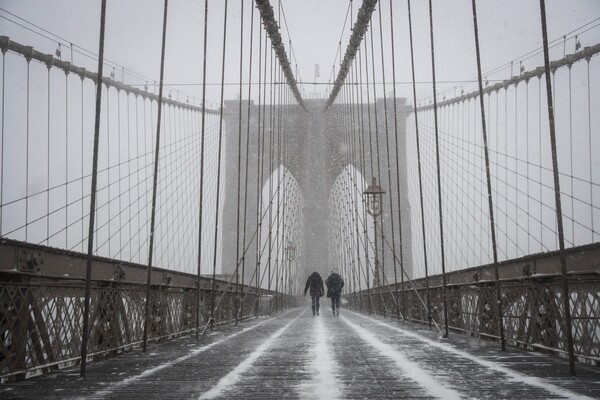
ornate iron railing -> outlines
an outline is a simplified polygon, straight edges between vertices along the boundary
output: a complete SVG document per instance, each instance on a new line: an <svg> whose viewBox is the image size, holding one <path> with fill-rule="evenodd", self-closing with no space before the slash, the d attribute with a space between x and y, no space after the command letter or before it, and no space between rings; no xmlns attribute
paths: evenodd
<svg viewBox="0 0 600 400"><path fill-rule="evenodd" d="M85 255L72 252L3 239L0 245L0 378L13 380L78 362L81 356L85 286ZM109 353L117 353L140 344L143 336L146 294L145 283L146 267L137 264L117 262L97 256L94 260L90 318L90 337L87 354L92 357ZM150 301L149 340L158 340L195 331L197 311L202 329L210 320L211 282L210 278L202 278L198 283L197 276L153 268ZM214 294L217 300L223 296L215 313L215 324L226 323L235 320L236 286L224 280L217 280ZM244 299L240 314L242 319L260 314L256 288L239 285L239 303ZM292 305L293 298L261 289L260 295L286 306ZM196 290L200 290L200 308L196 310Z"/></svg>
<svg viewBox="0 0 600 400"><path fill-rule="evenodd" d="M558 251L533 255L500 263L500 270L503 318L506 340L518 346L566 354L567 350L562 283ZM568 249L568 262L569 267L568 279L575 357L596 364L600 363L600 243ZM447 274L448 322L451 329L490 338L499 339L498 324L498 309L495 305L495 288L492 266L488 265L454 272ZM427 292L424 278L402 284L383 286L347 295L351 308L363 311L394 316L398 313L408 320L427 323L426 298ZM443 326L443 309L441 275L431 276L429 291L432 320Z"/></svg>

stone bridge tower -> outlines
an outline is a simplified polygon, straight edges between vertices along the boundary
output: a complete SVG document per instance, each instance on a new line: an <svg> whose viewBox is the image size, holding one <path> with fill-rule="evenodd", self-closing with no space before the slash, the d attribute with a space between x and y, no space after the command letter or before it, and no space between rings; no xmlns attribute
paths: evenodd
<svg viewBox="0 0 600 400"><path fill-rule="evenodd" d="M288 147L288 158L286 167L299 183L304 199L304 248L297 250L303 254L306 275L313 270L328 272L329 215L329 198L334 182L347 165L345 157L345 133L340 113L335 108L347 106L335 103L329 110L324 111L325 100L304 100L309 112L303 111L300 107L288 106L287 123L290 128ZM387 113L384 112L384 103L382 98L377 103L377 131L380 143L380 163L381 177L376 176L384 189L390 196L385 149L385 114L387 118L390 149L395 148L394 127L394 114L397 118L400 173L399 177L402 208L402 227L404 266L408 274L412 276L411 214L407 192L406 155L406 120L412 109L406 105L406 99L400 97L397 101L397 113L394 113L393 99L387 99ZM226 126L225 181L225 191L222 238L223 244L222 273L231 274L235 270L236 262L235 250L237 219L237 201L239 101L226 101L224 117ZM258 153L258 107L251 101L250 110L248 186L251 194L248 198L247 216L248 226L254 227L256 219L256 197L255 190L257 183L256 169ZM360 159L353 160L354 165L369 182L371 177L369 156L377 163L375 151L371 155L367 145L365 162L367 171L361 171ZM365 132L367 136L367 113L371 114L371 131L375 141L375 104L363 105ZM384 199L383 223L385 236L391 241L389 199ZM269 116L279 111L279 106L266 106L260 115L267 121L265 129L266 145L269 145ZM246 254L246 283L256 264L255 244ZM389 282L393 282L393 262L391 251L384 246L385 271ZM242 101L242 126L243 146L248 130L248 101ZM391 155L394 204L397 206L395 155ZM264 187L270 175L268 160L265 160L265 168L260 188ZM277 155L277 141L273 145ZM398 278L400 281L400 271L398 266ZM279 166L274 162L274 170Z"/></svg>

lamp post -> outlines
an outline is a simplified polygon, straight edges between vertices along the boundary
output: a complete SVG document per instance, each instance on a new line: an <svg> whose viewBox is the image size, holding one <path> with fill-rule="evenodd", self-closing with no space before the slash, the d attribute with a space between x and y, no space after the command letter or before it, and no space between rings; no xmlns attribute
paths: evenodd
<svg viewBox="0 0 600 400"><path fill-rule="evenodd" d="M291 285L291 264L294 259L295 259L296 255L296 248L295 244L291 241L290 241L285 249L286 253L286 257L288 261L288 275L287 273L288 279L287 286L289 292ZM286 306L288 300L286 296Z"/></svg>
<svg viewBox="0 0 600 400"><path fill-rule="evenodd" d="M374 270L373 287L377 287L381 286L379 275L378 250L377 235L377 217L382 213L382 201L381 196L386 193L381 187L377 185L377 180L374 176L372 179L372 183L363 193L364 198L368 213L373 217L374 223L374 231L375 235L374 248L375 255L374 264Z"/></svg>

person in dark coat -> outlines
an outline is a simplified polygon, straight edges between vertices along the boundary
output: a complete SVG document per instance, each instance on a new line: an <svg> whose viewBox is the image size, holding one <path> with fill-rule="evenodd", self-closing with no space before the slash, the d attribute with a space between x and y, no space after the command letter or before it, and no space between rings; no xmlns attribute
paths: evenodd
<svg viewBox="0 0 600 400"><path fill-rule="evenodd" d="M307 280L304 292L305 297L307 292L310 288L310 292L312 303L312 311L313 315L319 315L319 307L320 309L319 299L324 293L323 280L318 272L313 272Z"/></svg>
<svg viewBox="0 0 600 400"><path fill-rule="evenodd" d="M332 270L330 275L325 282L328 289L327 296L331 298L332 306L332 311L334 316L339 316L339 309L340 303L341 291L344 285L344 281L339 274Z"/></svg>

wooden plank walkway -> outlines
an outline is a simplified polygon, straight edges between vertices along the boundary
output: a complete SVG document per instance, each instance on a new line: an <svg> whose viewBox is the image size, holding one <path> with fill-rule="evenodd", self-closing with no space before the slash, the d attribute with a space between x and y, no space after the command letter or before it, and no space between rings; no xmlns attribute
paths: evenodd
<svg viewBox="0 0 600 400"><path fill-rule="evenodd" d="M78 380L78 368L72 368L17 383L0 385L0 399L198 399L211 398L234 399L377 399L382 398L405 399L573 399L600 398L600 368L577 364L578 378L569 378L567 361L555 357L516 349L501 352L498 343L483 341L465 335L451 334L450 339L441 339L439 333L420 326L377 317L370 317L343 310L340 317L334 316L323 306L321 316L313 317L308 309L294 309L273 318L260 318L212 332L197 340L192 336L149 345L147 355L138 350L88 364L88 376Z"/></svg>

